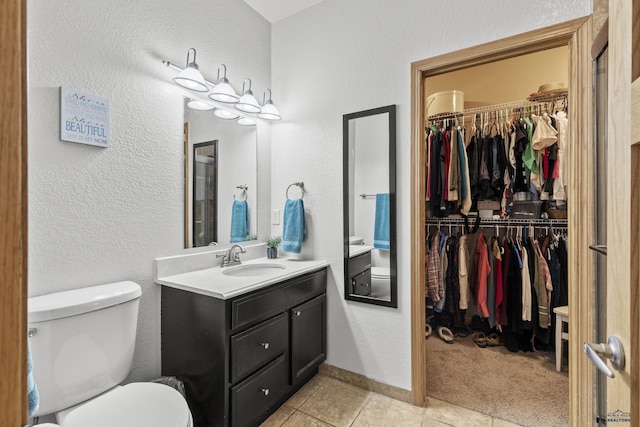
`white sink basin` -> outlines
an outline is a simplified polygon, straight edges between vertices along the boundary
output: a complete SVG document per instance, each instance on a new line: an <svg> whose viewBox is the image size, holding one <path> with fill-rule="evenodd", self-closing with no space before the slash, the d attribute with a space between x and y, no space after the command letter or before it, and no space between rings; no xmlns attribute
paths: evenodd
<svg viewBox="0 0 640 427"><path fill-rule="evenodd" d="M224 269L223 274L228 276L245 277L258 276L270 274L286 268L286 266L282 264L270 263L265 263L263 264L251 264L241 265Z"/></svg>

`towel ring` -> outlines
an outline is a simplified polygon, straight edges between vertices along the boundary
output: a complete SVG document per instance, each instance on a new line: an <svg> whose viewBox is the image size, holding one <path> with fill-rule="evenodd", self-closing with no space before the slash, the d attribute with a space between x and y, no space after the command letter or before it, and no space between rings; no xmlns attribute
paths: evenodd
<svg viewBox="0 0 640 427"><path fill-rule="evenodd" d="M247 200L247 193L248 187L245 183L245 185L240 185L235 187L238 189L241 189L242 191L241 196L245 196L243 197L245 198L240 200ZM236 195L234 193L234 200L236 199Z"/></svg>
<svg viewBox="0 0 640 427"><path fill-rule="evenodd" d="M303 199L305 191L304 190L304 183L302 182L296 182L291 184L287 187L286 194L286 198L290 200L291 200L288 195L288 193L291 187L293 186L297 186L300 188L301 192L300 200L301 199Z"/></svg>

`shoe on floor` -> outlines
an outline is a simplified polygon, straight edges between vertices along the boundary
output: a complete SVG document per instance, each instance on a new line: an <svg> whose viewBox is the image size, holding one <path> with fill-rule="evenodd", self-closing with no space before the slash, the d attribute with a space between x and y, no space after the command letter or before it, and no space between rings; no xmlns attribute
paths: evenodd
<svg viewBox="0 0 640 427"><path fill-rule="evenodd" d="M473 338L472 338L475 344L484 349L487 345L487 340L485 335L483 332L479 332L475 334L474 333Z"/></svg>
<svg viewBox="0 0 640 427"><path fill-rule="evenodd" d="M449 328L442 326L438 326L437 329L438 336L445 342L449 344L455 343L454 342L454 336L452 332Z"/></svg>
<svg viewBox="0 0 640 427"><path fill-rule="evenodd" d="M500 336L496 333L495 332L486 336L486 344L489 346L500 346L501 344L500 340Z"/></svg>

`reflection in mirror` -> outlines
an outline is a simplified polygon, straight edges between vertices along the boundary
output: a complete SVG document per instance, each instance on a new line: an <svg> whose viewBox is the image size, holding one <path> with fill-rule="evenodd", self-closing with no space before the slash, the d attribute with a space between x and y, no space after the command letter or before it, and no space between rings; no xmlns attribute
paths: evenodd
<svg viewBox="0 0 640 427"><path fill-rule="evenodd" d="M213 242L218 242L217 233L217 147L218 141L210 141L202 143L193 144L193 151L192 155L193 163L193 204L192 208L193 216L192 224L193 242L194 247L206 246Z"/></svg>
<svg viewBox="0 0 640 427"><path fill-rule="evenodd" d="M395 105L344 115L343 120L344 247L345 299L392 307L397 307L395 191Z"/></svg>
<svg viewBox="0 0 640 427"><path fill-rule="evenodd" d="M223 120L214 116L213 111L201 111L188 109L185 102L184 116L185 124L185 248L223 244L228 244L232 241L255 239L258 234L257 225L258 213L256 135L256 126L241 126L234 120ZM232 226L235 232L232 239Z"/></svg>

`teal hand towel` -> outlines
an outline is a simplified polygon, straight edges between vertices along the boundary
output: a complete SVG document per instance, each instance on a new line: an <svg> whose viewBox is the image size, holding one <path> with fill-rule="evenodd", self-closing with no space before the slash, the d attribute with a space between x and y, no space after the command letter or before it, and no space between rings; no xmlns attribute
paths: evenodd
<svg viewBox="0 0 640 427"><path fill-rule="evenodd" d="M374 247L379 249L386 250L390 250L390 238L389 215L389 193L380 193L376 195L375 217L374 228Z"/></svg>
<svg viewBox="0 0 640 427"><path fill-rule="evenodd" d="M28 417L31 417L35 414L39 407L39 396L32 372L33 367L32 362L30 350L30 346L28 345L27 363L28 371L27 383L28 401Z"/></svg>
<svg viewBox="0 0 640 427"><path fill-rule="evenodd" d="M283 251L290 253L300 253L302 244L306 239L306 228L304 214L304 209L303 200L301 199L290 200L288 199L285 204L283 219Z"/></svg>
<svg viewBox="0 0 640 427"><path fill-rule="evenodd" d="M231 229L230 236L230 243L243 242L249 233L249 226L248 205L246 200L234 200L232 207Z"/></svg>

